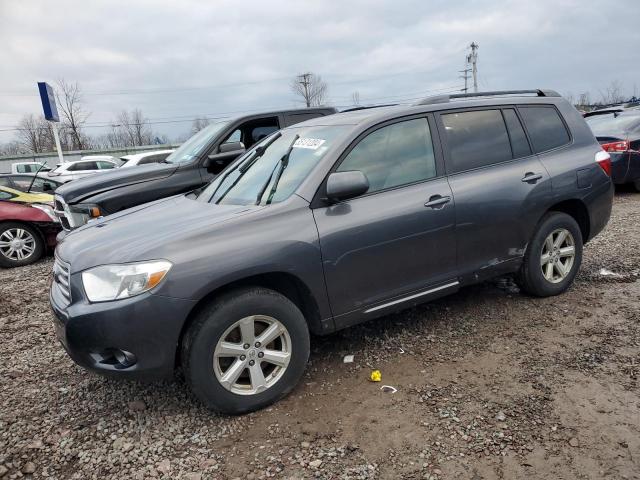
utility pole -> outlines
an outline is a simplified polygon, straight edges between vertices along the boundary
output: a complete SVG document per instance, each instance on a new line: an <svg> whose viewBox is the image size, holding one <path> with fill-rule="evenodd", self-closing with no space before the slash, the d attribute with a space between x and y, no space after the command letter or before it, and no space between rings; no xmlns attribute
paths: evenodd
<svg viewBox="0 0 640 480"><path fill-rule="evenodd" d="M459 76L459 78L463 78L465 83L464 84L464 88L461 90L465 93L469 92L468 91L468 86L469 72L472 70L469 68L465 68L465 69L458 72L463 73L463 75Z"/></svg>
<svg viewBox="0 0 640 480"><path fill-rule="evenodd" d="M302 86L303 84L304 91L304 95L306 102L306 106L309 107L311 106L310 101L308 89L310 82L309 78L311 77L311 73L305 73L299 76L300 81L299 82Z"/></svg>
<svg viewBox="0 0 640 480"><path fill-rule="evenodd" d="M477 50L479 49L479 45L474 42L470 43L471 53L467 55L467 64L472 64L473 85L474 89L474 93L478 93L477 78Z"/></svg>

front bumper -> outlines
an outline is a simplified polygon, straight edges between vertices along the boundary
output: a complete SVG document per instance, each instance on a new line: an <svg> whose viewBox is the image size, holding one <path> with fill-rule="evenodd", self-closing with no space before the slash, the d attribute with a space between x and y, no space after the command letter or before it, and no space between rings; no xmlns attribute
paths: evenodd
<svg viewBox="0 0 640 480"><path fill-rule="evenodd" d="M195 302L190 300L179 299L146 293L127 299L98 303L89 303L77 288L78 274L71 276L71 296L74 300L68 306L54 281L50 291L50 304L53 312L56 334L71 358L79 365L89 370L112 376L142 380L152 380L172 377L180 334L185 321ZM117 361L118 356L113 352L126 352L135 356L133 364L126 366Z"/></svg>

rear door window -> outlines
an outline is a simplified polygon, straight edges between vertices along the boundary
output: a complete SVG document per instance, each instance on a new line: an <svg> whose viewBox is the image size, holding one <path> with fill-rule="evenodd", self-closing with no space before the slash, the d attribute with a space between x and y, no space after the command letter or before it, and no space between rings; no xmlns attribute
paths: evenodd
<svg viewBox="0 0 640 480"><path fill-rule="evenodd" d="M531 150L525 133L521 123L514 109L504 109L503 112L505 121L509 132L514 159L527 156L531 154Z"/></svg>
<svg viewBox="0 0 640 480"><path fill-rule="evenodd" d="M570 143L570 137L565 125L556 109L551 106L523 106L518 108L522 117L535 151L538 153L553 149Z"/></svg>
<svg viewBox="0 0 640 480"><path fill-rule="evenodd" d="M419 118L389 125L374 131L361 140L349 153L338 167L336 171L346 171L357 170L361 171L367 176L370 186L368 193L422 181L436 176L436 170L434 150L428 122L426 118Z"/></svg>
<svg viewBox="0 0 640 480"><path fill-rule="evenodd" d="M69 171L76 171L97 170L98 168L96 162L92 161L88 161L84 162L80 162L70 165L68 168Z"/></svg>
<svg viewBox="0 0 640 480"><path fill-rule="evenodd" d="M512 159L512 152L504 120L500 110L475 110L440 115L444 126L446 140L449 152L448 167L449 173L455 173L506 161Z"/></svg>

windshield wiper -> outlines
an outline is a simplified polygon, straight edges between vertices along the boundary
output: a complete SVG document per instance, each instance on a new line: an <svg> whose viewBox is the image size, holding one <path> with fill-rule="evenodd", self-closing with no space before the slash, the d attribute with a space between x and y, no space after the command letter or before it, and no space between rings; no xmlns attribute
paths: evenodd
<svg viewBox="0 0 640 480"><path fill-rule="evenodd" d="M263 145L259 147L254 151L255 155L251 158L243 163L244 164L239 167L239 171L243 174L261 157L262 157L265 152L276 140L282 136L281 132L277 132L268 142Z"/></svg>
<svg viewBox="0 0 640 480"><path fill-rule="evenodd" d="M240 174L218 199L215 203L218 204L239 181L242 177L256 162L259 158L263 156L265 152L277 139L281 137L281 132L278 132L263 145L256 148L251 157L244 161L242 165L238 168ZM233 169L229 169L220 180L218 186L214 191L211 196L212 199L228 176L232 173Z"/></svg>
<svg viewBox="0 0 640 480"><path fill-rule="evenodd" d="M289 162L289 158L292 151L296 142L300 137L298 134L296 134L286 152L280 160L279 164L275 167L278 169L274 181L272 188L270 190L267 200L264 204L270 204L277 189L277 186L282 175L284 171L287 167ZM273 176L275 169L274 170L267 181L262 188L258 195L256 199L256 205L259 205L262 197Z"/></svg>

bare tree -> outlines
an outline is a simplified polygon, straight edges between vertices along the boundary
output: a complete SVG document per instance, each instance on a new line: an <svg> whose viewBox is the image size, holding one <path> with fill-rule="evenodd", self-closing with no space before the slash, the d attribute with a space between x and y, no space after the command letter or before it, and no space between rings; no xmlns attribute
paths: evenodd
<svg viewBox="0 0 640 480"><path fill-rule="evenodd" d="M192 135L203 129L210 124L210 120L205 117L198 117L193 120L191 128Z"/></svg>
<svg viewBox="0 0 640 480"><path fill-rule="evenodd" d="M303 98L307 107L316 106L320 106L324 104L327 98L328 90L328 86L326 82L324 82L320 76L313 73L308 72L299 75L292 79L290 86L293 93Z"/></svg>
<svg viewBox="0 0 640 480"><path fill-rule="evenodd" d="M140 109L135 109L130 112L124 110L120 112L111 130L107 135L108 142L114 147L141 146L151 144L153 135L147 119Z"/></svg>
<svg viewBox="0 0 640 480"><path fill-rule="evenodd" d="M563 96L570 104L575 106L576 104L575 97L573 93L571 92L566 92Z"/></svg>
<svg viewBox="0 0 640 480"><path fill-rule="evenodd" d="M37 117L31 114L24 116L20 121L17 127L17 142L23 149L29 153L36 153L53 151L56 149L54 136L51 124L42 117Z"/></svg>
<svg viewBox="0 0 640 480"><path fill-rule="evenodd" d="M41 148L39 138L39 131L38 122L32 113L24 116L17 125L17 136L20 143L29 153L37 153L41 152Z"/></svg>
<svg viewBox="0 0 640 480"><path fill-rule="evenodd" d="M588 92L584 92L579 95L578 105L585 107L590 106L591 106L591 100L590 93Z"/></svg>
<svg viewBox="0 0 640 480"><path fill-rule="evenodd" d="M352 104L356 106L360 106L360 95L358 91L354 91L351 96L352 100Z"/></svg>
<svg viewBox="0 0 640 480"><path fill-rule="evenodd" d="M29 153L19 141L15 140L0 145L0 155L6 156L11 155L16 155L25 153Z"/></svg>
<svg viewBox="0 0 640 480"><path fill-rule="evenodd" d="M604 90L600 90L601 100L601 104L614 104L623 102L625 99L624 95L622 92L623 88L622 83L618 80L613 80Z"/></svg>
<svg viewBox="0 0 640 480"><path fill-rule="evenodd" d="M70 140L71 148L81 150L86 148L89 142L82 132L82 128L90 114L84 109L82 93L78 83L68 83L63 78L57 81L56 100L62 119L63 132Z"/></svg>

